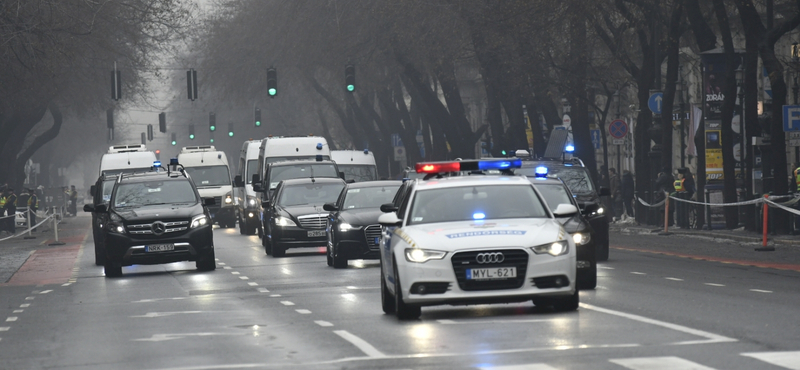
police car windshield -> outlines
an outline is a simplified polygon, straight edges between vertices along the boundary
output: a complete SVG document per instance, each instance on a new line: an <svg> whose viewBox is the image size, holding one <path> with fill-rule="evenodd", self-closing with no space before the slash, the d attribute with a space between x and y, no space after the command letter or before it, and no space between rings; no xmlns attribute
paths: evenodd
<svg viewBox="0 0 800 370"><path fill-rule="evenodd" d="M326 203L335 203L344 187L343 183L317 183L311 184L292 185L284 187L278 200L276 205L283 206L312 205L322 206Z"/></svg>
<svg viewBox="0 0 800 370"><path fill-rule="evenodd" d="M224 165L217 165L213 166L209 166L189 167L185 168L186 172L190 175L198 188L216 186L231 185L231 181L228 167Z"/></svg>
<svg viewBox="0 0 800 370"><path fill-rule="evenodd" d="M318 164L301 164L281 166L275 166L271 169L269 182L270 184L270 189L275 189L280 181L292 179L316 177L333 178L338 178L339 176L334 165L330 163L320 163Z"/></svg>
<svg viewBox="0 0 800 370"><path fill-rule="evenodd" d="M345 176L345 180L353 180L356 182L372 181L377 180L377 172L375 166L371 165L352 165L348 164L344 165L337 163L339 170L343 172Z"/></svg>
<svg viewBox="0 0 800 370"><path fill-rule="evenodd" d="M548 175L557 177L565 183L572 193L580 195L589 194L595 191L588 172L584 167L574 166L576 167L568 166L549 167L546 165L542 165L548 168ZM534 177L537 165L518 169L515 170L515 174L521 174L530 177Z"/></svg>
<svg viewBox="0 0 800 370"><path fill-rule="evenodd" d="M391 203L400 185L396 186L386 186L362 188L347 189L344 200L342 209L344 210L370 208L378 209L382 204Z"/></svg>
<svg viewBox="0 0 800 370"><path fill-rule="evenodd" d="M560 184L538 184L534 182L534 185L544 198L551 210L555 210L559 204L573 204L569 194L564 186Z"/></svg>
<svg viewBox="0 0 800 370"><path fill-rule="evenodd" d="M198 201L194 190L190 182L185 180L151 181L120 183L112 197L113 204L115 208L122 208L139 207L160 204L185 203L193 204Z"/></svg>
<svg viewBox="0 0 800 370"><path fill-rule="evenodd" d="M491 186L468 186L421 190L416 192L408 220L408 224L422 224L444 222L486 220L517 218L539 218L548 216L545 206L530 186L516 185L493 185Z"/></svg>
<svg viewBox="0 0 800 370"><path fill-rule="evenodd" d="M258 161L253 159L247 161L246 170L246 183L251 185L252 181L252 175L258 173Z"/></svg>

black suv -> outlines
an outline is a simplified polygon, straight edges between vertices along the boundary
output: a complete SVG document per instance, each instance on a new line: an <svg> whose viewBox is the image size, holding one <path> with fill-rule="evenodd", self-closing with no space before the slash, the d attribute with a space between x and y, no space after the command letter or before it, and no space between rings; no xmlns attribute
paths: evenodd
<svg viewBox="0 0 800 370"><path fill-rule="evenodd" d="M214 198L202 200L193 181L182 171L170 171L159 170L147 173L122 174L117 177L108 204L86 205L83 210L100 214L108 220L101 230L103 244L105 273L107 277L121 276L123 266L170 263L184 261L196 261L197 270L212 270L216 269L211 217L206 207L214 204Z"/></svg>
<svg viewBox="0 0 800 370"><path fill-rule="evenodd" d="M597 261L608 261L609 251L609 221L601 204L600 196L610 196L610 189L603 187L598 187L593 181L590 173L580 160L576 158L569 160L527 160L523 158L522 168L515 169L514 173L531 177L535 176L536 168L541 166L546 167L549 175L561 179L567 186L575 197L583 216L590 224L596 235L595 243L597 250Z"/></svg>

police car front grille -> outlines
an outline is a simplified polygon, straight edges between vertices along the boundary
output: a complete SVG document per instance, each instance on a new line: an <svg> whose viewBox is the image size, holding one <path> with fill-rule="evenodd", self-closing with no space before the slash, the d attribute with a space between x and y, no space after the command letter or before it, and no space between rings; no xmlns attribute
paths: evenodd
<svg viewBox="0 0 800 370"><path fill-rule="evenodd" d="M366 239L367 245L371 250L376 250L379 248L379 244L381 235L381 229L380 225L370 225L365 227L364 231Z"/></svg>
<svg viewBox="0 0 800 370"><path fill-rule="evenodd" d="M298 219L301 227L309 229L325 229L327 220L325 215L308 215L304 216L299 216Z"/></svg>
<svg viewBox="0 0 800 370"><path fill-rule="evenodd" d="M521 287L524 283L527 270L529 256L524 250L514 249L504 249L502 250L492 250L461 252L454 254L451 260L460 289L466 291L516 289ZM516 267L516 278L512 278L500 280L467 280L465 271L469 268L486 268L488 267ZM476 256L480 253L503 253L504 259L502 263L480 264L476 262Z"/></svg>

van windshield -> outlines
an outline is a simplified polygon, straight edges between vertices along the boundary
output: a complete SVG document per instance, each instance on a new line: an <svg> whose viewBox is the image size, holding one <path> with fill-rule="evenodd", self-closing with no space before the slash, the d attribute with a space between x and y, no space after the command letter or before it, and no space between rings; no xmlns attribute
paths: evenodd
<svg viewBox="0 0 800 370"><path fill-rule="evenodd" d="M247 185L252 183L252 175L258 173L258 161L254 159L252 159L247 161L246 170L246 175L245 177Z"/></svg>
<svg viewBox="0 0 800 370"><path fill-rule="evenodd" d="M287 161L316 160L316 155L308 155L304 156L300 156L280 157L269 157L266 159L266 163L274 163ZM330 160L330 155L322 155L322 160Z"/></svg>
<svg viewBox="0 0 800 370"><path fill-rule="evenodd" d="M353 180L356 182L370 181L374 181L378 179L376 166L372 165L355 165L345 164L347 165L338 164L339 170L343 172L345 176L345 180Z"/></svg>
<svg viewBox="0 0 800 370"><path fill-rule="evenodd" d="M269 179L270 189L275 189L280 181L284 180L315 177L334 178L338 178L338 174L336 168L332 163L307 164L302 164L286 166L274 166L270 171L270 177Z"/></svg>
<svg viewBox="0 0 800 370"><path fill-rule="evenodd" d="M224 165L214 165L216 166L211 166L189 167L185 168L186 172L191 176L198 188L216 186L230 185L231 181L228 167Z"/></svg>

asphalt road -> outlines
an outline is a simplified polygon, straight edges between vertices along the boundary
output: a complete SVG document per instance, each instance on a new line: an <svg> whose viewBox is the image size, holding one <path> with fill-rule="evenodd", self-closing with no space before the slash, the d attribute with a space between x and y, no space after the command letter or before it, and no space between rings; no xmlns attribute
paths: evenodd
<svg viewBox="0 0 800 370"><path fill-rule="evenodd" d="M328 268L321 250L291 250L285 259L266 256L257 237L240 235L237 229L215 229L218 269L212 272L196 272L194 263L125 267L122 278L106 279L101 268L93 264L91 233L69 254L65 248L48 271L68 269L69 275L60 279L31 268L35 260L29 260L0 290L0 369L249 369L253 368L388 369L800 369L800 294L800 248L788 248L769 256L751 254L753 246L678 236L668 238L632 233L613 233L611 259L600 265L597 290L580 292L581 306L577 312L557 313L537 309L531 304L425 307L420 321L402 322L381 312L378 261L351 261L347 270ZM79 217L73 223L88 223L88 219ZM23 276L42 276L42 281Z"/></svg>

